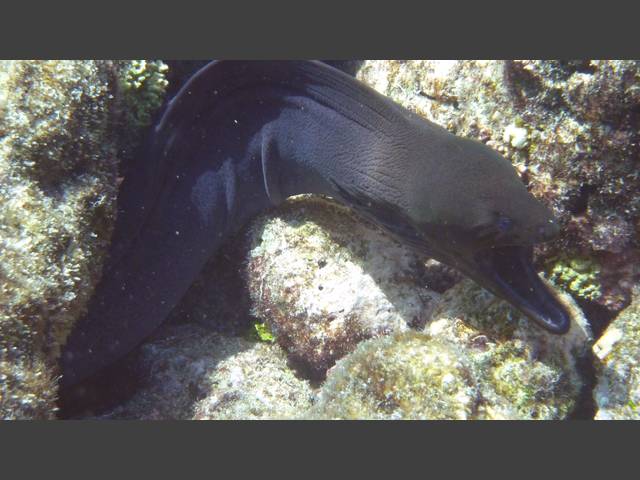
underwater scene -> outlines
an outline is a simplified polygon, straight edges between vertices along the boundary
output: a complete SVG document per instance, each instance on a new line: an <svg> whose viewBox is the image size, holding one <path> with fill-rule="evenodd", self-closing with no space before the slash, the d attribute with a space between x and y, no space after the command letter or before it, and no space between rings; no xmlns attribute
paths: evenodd
<svg viewBox="0 0 640 480"><path fill-rule="evenodd" d="M640 419L640 61L624 60L325 60L321 61L1 60L0 65L0 419L417 420L597 420Z"/></svg>

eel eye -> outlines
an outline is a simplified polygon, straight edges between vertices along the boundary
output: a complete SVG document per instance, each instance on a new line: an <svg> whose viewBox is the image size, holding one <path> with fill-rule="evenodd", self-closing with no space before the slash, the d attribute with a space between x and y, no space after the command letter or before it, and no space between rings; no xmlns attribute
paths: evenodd
<svg viewBox="0 0 640 480"><path fill-rule="evenodd" d="M504 233L508 232L511 228L513 224L512 220L509 218L505 216L500 216L497 221L497 226L500 231L500 232Z"/></svg>

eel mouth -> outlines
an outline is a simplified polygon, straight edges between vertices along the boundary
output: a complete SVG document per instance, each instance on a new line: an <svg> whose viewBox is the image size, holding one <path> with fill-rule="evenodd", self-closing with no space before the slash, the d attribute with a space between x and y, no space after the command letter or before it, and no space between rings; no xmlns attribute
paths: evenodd
<svg viewBox="0 0 640 480"><path fill-rule="evenodd" d="M555 334L564 334L570 329L570 315L559 299L556 293L543 282L533 267L531 246L506 246L484 249L478 252L473 257L473 263L475 267L470 274L493 293L509 302L542 327Z"/></svg>

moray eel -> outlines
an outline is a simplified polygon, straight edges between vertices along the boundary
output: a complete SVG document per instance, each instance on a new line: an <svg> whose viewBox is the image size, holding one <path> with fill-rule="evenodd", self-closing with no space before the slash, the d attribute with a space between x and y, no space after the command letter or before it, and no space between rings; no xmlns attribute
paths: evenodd
<svg viewBox="0 0 640 480"><path fill-rule="evenodd" d="M109 261L84 318L79 321L69 337L62 355L62 386L71 386L124 356L157 328L183 296L212 254L253 216L295 194L308 193L327 195L345 203L421 253L455 267L494 294L508 301L546 330L560 334L569 330L570 316L552 291L540 280L532 265L532 245L553 238L560 230L550 211L529 193L510 162L480 142L459 137L413 113L341 71L315 61L221 61L208 64L195 74L170 102L151 135L144 162L124 179L118 203L118 216Z"/></svg>

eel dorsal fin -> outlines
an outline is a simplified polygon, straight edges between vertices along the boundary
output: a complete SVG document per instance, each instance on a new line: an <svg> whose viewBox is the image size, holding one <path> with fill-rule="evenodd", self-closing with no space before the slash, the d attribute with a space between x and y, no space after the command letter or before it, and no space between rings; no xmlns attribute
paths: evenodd
<svg viewBox="0 0 640 480"><path fill-rule="evenodd" d="M391 101L344 72L318 61L242 61L222 60L212 62L203 67L188 80L169 103L153 131L143 154L144 161L139 162L125 179L120 192L119 205L127 205L127 211L119 207L110 264L118 263L138 236L166 182L171 180L171 174L179 168L178 163L190 160L180 153L184 147L179 140L185 137L184 133L195 128L204 128L208 119L220 104L247 90L263 88L281 88L285 92L298 93L332 109L375 133L379 137L388 132L391 139L399 127L398 121L409 113Z"/></svg>
<svg viewBox="0 0 640 480"><path fill-rule="evenodd" d="M353 120L365 126L373 127L378 132L397 123L399 113L406 116L406 111L371 88L366 86L346 73L318 61L231 61L223 60L212 62L201 69L186 83L169 103L165 112L155 129L155 135L166 134L169 130L178 126L184 121L190 122L210 109L214 108L219 99L226 98L238 91L262 86L279 87L308 96ZM376 124L371 126L373 120Z"/></svg>

